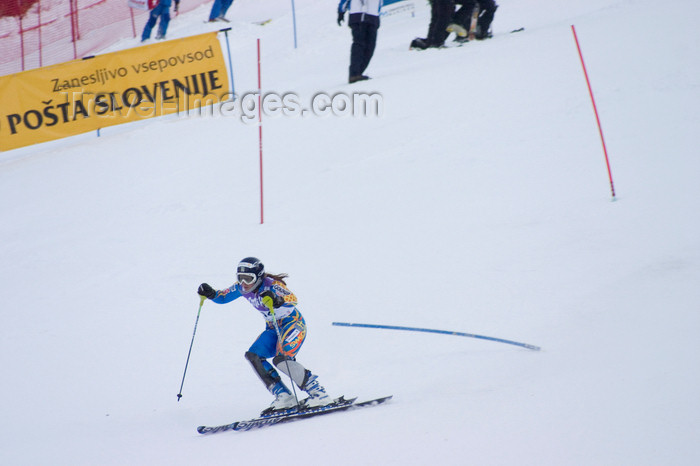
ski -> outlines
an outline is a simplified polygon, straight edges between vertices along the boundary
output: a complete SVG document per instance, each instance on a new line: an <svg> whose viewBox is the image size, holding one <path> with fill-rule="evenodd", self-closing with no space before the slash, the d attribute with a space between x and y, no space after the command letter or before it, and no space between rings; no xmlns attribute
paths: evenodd
<svg viewBox="0 0 700 466"><path fill-rule="evenodd" d="M462 47L470 42L476 41L479 42L501 36L506 34L500 32L495 35L490 31L489 31L486 37L481 39L475 38L471 41L468 36L463 38L458 36L451 41L446 41L442 46L436 47L428 46L427 39L421 38L417 38L412 41L409 47L409 50L416 50L421 51L429 49L446 49ZM512 34L524 31L524 26L510 31L508 31Z"/></svg>
<svg viewBox="0 0 700 466"><path fill-rule="evenodd" d="M472 12L469 30L467 35L469 40L476 40L476 30L479 17L480 9L479 5L475 4Z"/></svg>
<svg viewBox="0 0 700 466"><path fill-rule="evenodd" d="M201 434L209 434L228 431L247 431L252 429L264 427L285 422L313 417L319 415L359 408L377 405L385 402L392 398L392 395L383 397L356 403L352 400L346 400L342 397L337 400L344 400L345 403L338 403L336 399L331 403L317 407L286 410L282 413L275 413L265 416L243 421L236 421L230 424L215 426L199 426L196 431Z"/></svg>
<svg viewBox="0 0 700 466"><path fill-rule="evenodd" d="M203 434L219 432L229 430L249 430L256 427L261 427L278 423L292 415L304 413L315 413L327 410L331 408L343 407L352 404L357 398L345 399L343 395L329 403L321 406L309 408L303 406L302 400L302 407L295 406L287 409L273 410L269 408L263 411L258 418L253 419L246 421L238 421L231 424L213 427L203 426L198 427L198 432Z"/></svg>
<svg viewBox="0 0 700 466"><path fill-rule="evenodd" d="M305 400L300 402L300 406L296 406L284 409L279 409L275 410L271 408L268 408L261 412L259 418L265 418L281 416L292 414L297 412L309 410L314 408L305 405ZM324 405L318 407L326 408L343 406L346 405L351 404L358 398L345 399L343 395Z"/></svg>

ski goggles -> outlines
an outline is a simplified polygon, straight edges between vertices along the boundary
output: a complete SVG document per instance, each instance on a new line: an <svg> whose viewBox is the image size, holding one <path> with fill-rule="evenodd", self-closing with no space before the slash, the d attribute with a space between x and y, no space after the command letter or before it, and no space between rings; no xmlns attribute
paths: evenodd
<svg viewBox="0 0 700 466"><path fill-rule="evenodd" d="M254 284L257 279L257 278L256 274L250 273L238 273L237 275L239 283L249 286L253 284Z"/></svg>

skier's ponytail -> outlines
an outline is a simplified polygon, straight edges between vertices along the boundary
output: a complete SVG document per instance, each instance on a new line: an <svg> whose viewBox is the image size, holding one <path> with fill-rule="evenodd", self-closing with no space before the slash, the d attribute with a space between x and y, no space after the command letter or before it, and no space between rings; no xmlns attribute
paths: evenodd
<svg viewBox="0 0 700 466"><path fill-rule="evenodd" d="M288 277L288 274L283 273L279 274L275 274L265 273L265 278L269 277L286 285L286 283L284 279Z"/></svg>

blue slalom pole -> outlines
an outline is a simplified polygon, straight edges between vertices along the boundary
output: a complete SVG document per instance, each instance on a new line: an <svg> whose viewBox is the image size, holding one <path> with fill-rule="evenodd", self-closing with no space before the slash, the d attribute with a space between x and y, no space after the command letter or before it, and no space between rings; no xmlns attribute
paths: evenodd
<svg viewBox="0 0 700 466"><path fill-rule="evenodd" d="M232 97L236 97L235 96L234 78L233 73L232 64L228 34L228 33L232 28L228 27L219 31L225 33L225 37L227 49L229 66L229 70L231 83L231 91Z"/></svg>
<svg viewBox="0 0 700 466"><path fill-rule="evenodd" d="M355 327L396 330L412 331L429 333L433 333L460 336L488 340L518 346L532 350L538 351L541 349L539 346L498 338L461 332L412 327L384 325L353 323L337 322L333 322L332 325L336 326Z"/></svg>
<svg viewBox="0 0 700 466"><path fill-rule="evenodd" d="M297 30L296 23L295 8L295 4L294 0L291 0L293 17L293 21L294 41L294 47L296 50L297 46Z"/></svg>

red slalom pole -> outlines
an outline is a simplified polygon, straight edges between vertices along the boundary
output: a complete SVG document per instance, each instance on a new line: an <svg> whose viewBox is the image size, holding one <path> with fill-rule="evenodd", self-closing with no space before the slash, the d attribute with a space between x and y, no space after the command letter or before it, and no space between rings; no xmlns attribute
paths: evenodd
<svg viewBox="0 0 700 466"><path fill-rule="evenodd" d="M262 130L262 118L261 95L261 64L260 41L258 37L257 42L257 55L258 63L257 61L258 73L258 86L259 90L258 97L258 109L259 117L258 121L259 133L259 160L260 182L260 224L264 224L264 213L263 190L263 153Z"/></svg>
<svg viewBox="0 0 700 466"><path fill-rule="evenodd" d="M613 200L615 200L615 192L609 159L605 142L602 128L593 93L583 57L574 25L571 25L571 27L577 48L583 70L593 107L595 116L599 131L607 167Z"/></svg>

